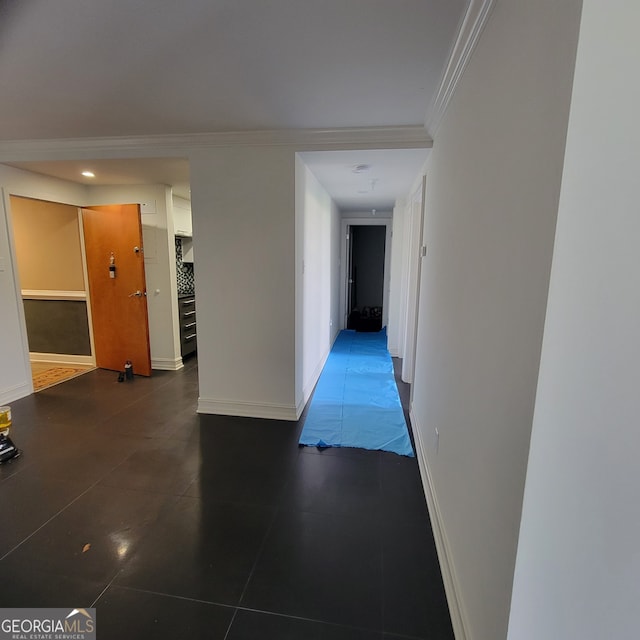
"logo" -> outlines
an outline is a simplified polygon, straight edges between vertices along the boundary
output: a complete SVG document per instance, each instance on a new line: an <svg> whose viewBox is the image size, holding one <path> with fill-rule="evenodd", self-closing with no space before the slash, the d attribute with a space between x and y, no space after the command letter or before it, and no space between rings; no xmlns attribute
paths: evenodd
<svg viewBox="0 0 640 640"><path fill-rule="evenodd" d="M0 610L0 640L96 640L96 608L76 608L72 609L52 608L8 608Z"/></svg>

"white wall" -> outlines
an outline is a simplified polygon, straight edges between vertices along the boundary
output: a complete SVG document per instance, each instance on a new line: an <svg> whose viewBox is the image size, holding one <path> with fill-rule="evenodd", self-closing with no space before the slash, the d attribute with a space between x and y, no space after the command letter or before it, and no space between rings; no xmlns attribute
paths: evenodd
<svg viewBox="0 0 640 640"><path fill-rule="evenodd" d="M172 194L172 205L174 230L176 234L183 234L189 236L192 234L192 226L191 205L190 201Z"/></svg>
<svg viewBox="0 0 640 640"><path fill-rule="evenodd" d="M640 271L638 195L640 85L637 80L639 5L625 0L603 3L596 0L584 0L549 298L509 628L509 639L624 640L640 636L640 510L638 499L640 484L640 393Z"/></svg>
<svg viewBox="0 0 640 640"><path fill-rule="evenodd" d="M426 193L425 235L429 249L423 261L412 417L419 457L426 484L458 637L479 640L498 640L506 637L517 542L547 296L580 8L580 0L498 1L436 134L430 160Z"/></svg>
<svg viewBox="0 0 640 640"><path fill-rule="evenodd" d="M171 189L163 185L124 185L120 186L93 186L89 189L87 205L146 203L141 209L141 216L143 235L150 345L152 364L153 369L175 370L182 366L179 332L177 297L177 283Z"/></svg>
<svg viewBox="0 0 640 640"><path fill-rule="evenodd" d="M206 327L198 336L200 394L198 411L202 412L278 418L295 420L297 416L295 389L296 330L295 209L295 154L286 147L235 147L194 150L190 155L194 249L197 258L196 283L199 328Z"/></svg>
<svg viewBox="0 0 640 640"><path fill-rule="evenodd" d="M337 293L339 289L339 211L327 192L300 158L296 155L296 225L300 227L296 232L298 250L297 269L300 279L298 288L301 299L301 312L296 330L302 334L301 352L297 356L296 369L302 368L302 379L296 382L296 394L305 405L321 372L339 328L339 313Z"/></svg>
<svg viewBox="0 0 640 640"><path fill-rule="evenodd" d="M0 206L0 297L2 308L0 315L0 350L2 361L0 368L0 403L10 402L31 393L33 389L32 384L25 324L18 274L14 272L15 257L12 253L12 228L10 216L10 195L17 195L70 204L76 204L87 196L83 186L55 179L47 178L9 167L0 164L0 188L2 192L2 202Z"/></svg>

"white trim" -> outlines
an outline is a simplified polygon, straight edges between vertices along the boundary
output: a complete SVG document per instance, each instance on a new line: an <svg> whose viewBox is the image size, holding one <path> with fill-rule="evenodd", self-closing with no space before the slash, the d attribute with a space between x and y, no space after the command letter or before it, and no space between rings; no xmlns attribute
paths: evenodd
<svg viewBox="0 0 640 640"><path fill-rule="evenodd" d="M432 481L425 450L421 436L422 431L412 407L409 414L416 447L416 454L429 513L449 609L455 638L457 640L466 640L471 637L465 614L458 581L456 577L452 556L434 486Z"/></svg>
<svg viewBox="0 0 640 640"><path fill-rule="evenodd" d="M33 394L33 384L32 379L28 381L11 387L0 392L0 404L7 404Z"/></svg>
<svg viewBox="0 0 640 640"><path fill-rule="evenodd" d="M21 289L16 256L12 214L10 203L10 193L4 188L0 186L0 193L4 210L10 261L13 283L13 290L19 321L20 340L22 344L22 354L24 370L28 378L26 385L28 391L22 395L19 395L11 399L15 399L33 393L33 382L30 373L29 348L28 344L24 304L21 295ZM8 394L15 389L22 393L24 387L22 384L8 389L3 393Z"/></svg>
<svg viewBox="0 0 640 640"><path fill-rule="evenodd" d="M138 154L142 157L164 153L171 155L183 155L187 149L239 146L262 146L285 145L315 148L353 145L355 149L370 146L377 148L418 148L431 147L433 142L422 125L407 126L373 127L329 129L303 129L204 133L198 134L170 134L166 135L77 138L42 140L14 140L0 142L0 162L53 159L51 160L94 158L98 152L102 157L121 157L122 152Z"/></svg>
<svg viewBox="0 0 640 640"><path fill-rule="evenodd" d="M427 115L425 126L429 135L434 138L449 103L459 81L469 61L484 27L487 22L496 0L470 0L468 7L462 22L438 89Z"/></svg>
<svg viewBox="0 0 640 640"><path fill-rule="evenodd" d="M261 403L241 402L230 400L218 400L206 398L199 398L198 403L197 412L201 414L208 414L250 417L280 420L295 421L299 418L298 407L293 405L283 405L267 403Z"/></svg>
<svg viewBox="0 0 640 640"><path fill-rule="evenodd" d="M85 290L86 308L90 342L90 349L95 362L96 353L95 350L91 297L89 289L89 282L87 261L85 240L83 222L82 208L77 207L77 220L80 243L82 264L83 276Z"/></svg>
<svg viewBox="0 0 640 640"><path fill-rule="evenodd" d="M295 411L296 419L295 417L296 422L299 419L303 412L306 405L306 403L303 399L303 397L301 397L299 401L296 405Z"/></svg>
<svg viewBox="0 0 640 640"><path fill-rule="evenodd" d="M21 294L23 299L46 300L66 300L70 301L83 300L87 300L87 295L85 291L69 291L47 290L30 290L22 289Z"/></svg>
<svg viewBox="0 0 640 640"><path fill-rule="evenodd" d="M31 352L29 354L30 363L50 363L76 365L86 365L95 366L95 357L88 355L60 354L53 353Z"/></svg>
<svg viewBox="0 0 640 640"><path fill-rule="evenodd" d="M324 356L318 364L312 375L311 379L313 382L308 383L306 387L303 390L302 397L296 408L297 419L300 417L321 375L325 365L340 332L340 329L336 329L333 336L331 338L330 345Z"/></svg>
<svg viewBox="0 0 640 640"><path fill-rule="evenodd" d="M302 407L304 408L310 397L313 391L323 370L330 353L330 349L324 355L319 362L317 366L313 372L309 382L303 389L302 400Z"/></svg>
<svg viewBox="0 0 640 640"><path fill-rule="evenodd" d="M157 370L176 371L183 368L184 366L182 358L151 358L151 366L153 370Z"/></svg>
<svg viewBox="0 0 640 640"><path fill-rule="evenodd" d="M405 324L403 333L402 380L407 383L413 384L417 346L418 323L419 315L422 260L421 249L424 245L424 226L426 199L426 175L423 175L421 183L412 196L407 213L408 217L407 260L407 266L406 277L404 281L406 288L406 297L403 301L404 305L403 316ZM414 387L412 385L410 398L413 398Z"/></svg>

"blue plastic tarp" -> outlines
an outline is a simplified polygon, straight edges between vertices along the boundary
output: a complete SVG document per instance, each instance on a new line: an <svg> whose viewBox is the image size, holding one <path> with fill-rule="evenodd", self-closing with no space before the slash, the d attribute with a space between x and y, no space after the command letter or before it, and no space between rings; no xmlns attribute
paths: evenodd
<svg viewBox="0 0 640 640"><path fill-rule="evenodd" d="M338 335L316 387L299 442L303 445L323 447L351 447L389 451L408 456L414 455L394 376L393 365L387 346L386 332L366 333L344 330Z"/></svg>

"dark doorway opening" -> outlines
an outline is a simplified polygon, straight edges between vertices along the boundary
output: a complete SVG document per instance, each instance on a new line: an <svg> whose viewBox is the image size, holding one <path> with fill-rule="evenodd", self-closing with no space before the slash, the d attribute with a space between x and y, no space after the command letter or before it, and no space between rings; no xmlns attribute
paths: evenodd
<svg viewBox="0 0 640 640"><path fill-rule="evenodd" d="M347 299L348 311L347 328L359 331L381 331L382 325L386 231L386 226L370 226L352 225L349 230Z"/></svg>

